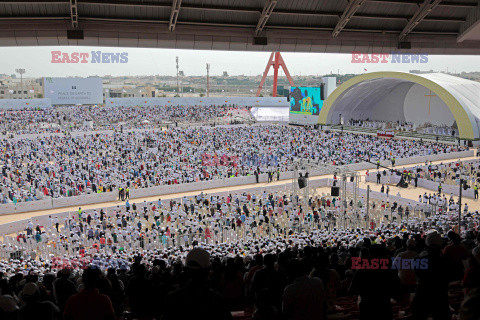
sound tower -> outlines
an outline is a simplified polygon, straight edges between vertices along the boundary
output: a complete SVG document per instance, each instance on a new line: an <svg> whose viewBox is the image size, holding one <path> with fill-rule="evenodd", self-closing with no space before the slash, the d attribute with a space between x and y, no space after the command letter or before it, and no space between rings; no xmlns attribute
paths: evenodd
<svg viewBox="0 0 480 320"><path fill-rule="evenodd" d="M339 195L339 188L338 186L335 186L331 187L331 196L336 197L340 196Z"/></svg>

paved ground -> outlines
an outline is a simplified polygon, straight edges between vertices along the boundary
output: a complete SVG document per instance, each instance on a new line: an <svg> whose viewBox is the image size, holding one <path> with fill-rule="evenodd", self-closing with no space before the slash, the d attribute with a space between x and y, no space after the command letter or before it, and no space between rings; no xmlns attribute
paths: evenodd
<svg viewBox="0 0 480 320"><path fill-rule="evenodd" d="M0 224L26 219L33 217L71 211L73 212L78 210L78 206L68 207L45 210L14 214L4 215L0 215ZM261 183L230 187L204 190L207 193L213 193L229 191L233 192L250 188L278 185L284 185L289 188L292 183L292 179L286 179L269 183ZM402 197L418 201L418 194L431 193L435 192L428 189L410 187L407 189L390 186L390 195L396 195L399 191ZM140 198L130 200L131 203L137 203L145 201L155 201L160 198L163 199L177 198L185 196L189 197L197 195L201 191L191 191L193 192L175 193L159 196ZM125 202L119 201L110 202L87 205L81 205L82 209L89 209L109 207L122 204ZM359 188L366 188L367 184L371 186L372 190L379 191L381 186L374 183L368 183L364 182L364 177L366 170L362 170L358 172L362 175L362 181ZM465 199L463 203L467 202L470 210L480 210L480 204L479 200ZM319 176L311 177L310 180L313 180L332 177L332 175ZM433 161L433 163L444 163L453 162L454 160ZM475 157L461 158L464 160L478 159ZM404 167L413 166L417 164L412 164ZM397 170L403 166L396 166ZM417 163L419 165L425 163Z"/></svg>
<svg viewBox="0 0 480 320"><path fill-rule="evenodd" d="M390 195L397 195L398 192L404 198L410 199L418 201L418 196L422 195L426 192L427 194L431 194L435 193L435 191L428 189L420 187L415 188L415 187L410 185L408 188L399 188L393 185L390 185ZM480 201L464 197L462 200L462 207L463 209L463 204L467 203L470 210L480 210ZM366 188L366 186L370 184L371 190L376 191L380 191L381 184L377 184L372 182L362 182L360 185L361 188ZM448 200L450 198L450 194L446 194ZM458 196L454 196L454 200L458 200Z"/></svg>

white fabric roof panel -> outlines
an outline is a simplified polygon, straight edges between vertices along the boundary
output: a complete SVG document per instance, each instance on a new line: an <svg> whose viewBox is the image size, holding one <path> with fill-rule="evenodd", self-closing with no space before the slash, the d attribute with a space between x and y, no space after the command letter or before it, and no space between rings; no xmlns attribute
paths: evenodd
<svg viewBox="0 0 480 320"><path fill-rule="evenodd" d="M448 101L444 101L438 96L439 92L431 91L427 86L429 82L420 81L416 82L400 78L378 76L371 79L359 82L344 90L333 103L331 110L328 115L330 123L335 123L341 113L346 122L351 119L367 119L383 121L405 121L419 124L428 123L435 125L452 126L455 121L452 113L447 105ZM449 93L465 111L473 128L474 138L480 138L480 83L446 74L438 73L430 74L418 74L414 76L423 78L432 82L439 86Z"/></svg>

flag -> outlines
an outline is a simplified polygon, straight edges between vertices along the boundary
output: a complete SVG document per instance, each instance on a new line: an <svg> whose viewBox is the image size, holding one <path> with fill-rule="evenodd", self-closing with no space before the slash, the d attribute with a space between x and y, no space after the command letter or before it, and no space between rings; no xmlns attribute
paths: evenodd
<svg viewBox="0 0 480 320"><path fill-rule="evenodd" d="M121 91L124 93L128 92L124 89Z"/></svg>
<svg viewBox="0 0 480 320"><path fill-rule="evenodd" d="M13 90L9 90L9 93L13 93L15 91Z"/></svg>
<svg viewBox="0 0 480 320"><path fill-rule="evenodd" d="M32 89L28 91L31 93L34 93L34 90Z"/></svg>

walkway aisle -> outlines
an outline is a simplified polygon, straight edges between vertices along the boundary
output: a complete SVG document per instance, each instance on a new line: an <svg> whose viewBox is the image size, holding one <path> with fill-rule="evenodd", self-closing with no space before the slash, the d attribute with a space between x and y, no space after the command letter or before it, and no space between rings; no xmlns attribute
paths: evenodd
<svg viewBox="0 0 480 320"><path fill-rule="evenodd" d="M0 215L0 224L26 219L39 216L65 212L73 212L78 210L78 206L67 207L22 213L5 215ZM205 194L230 191L233 192L238 192L245 189L271 186L286 185L287 189L291 187L292 179L283 179L285 180L275 181L271 183L265 183L251 184L231 187L210 189L202 190ZM418 195L425 192L429 193L433 193L434 191L422 188L412 188L406 189L390 186L390 195L396 195L400 190L401 196L414 200L418 200ZM198 194L202 191L191 191L193 192L175 193L165 195L131 199L129 203L140 203L144 201L150 202L162 199L180 198L184 196L190 197ZM115 201L111 202L99 203L81 206L84 210L89 209L102 208L125 204L121 201ZM480 202L468 198L467 202L470 208L474 210L480 210ZM314 180L326 178L333 178L333 175L312 176L309 180ZM454 162L454 160L433 161L434 164ZM374 191L380 191L380 186L376 187L374 183L369 183ZM396 169L418 165L422 165L425 163L419 163L406 166L397 166ZM468 157L460 159L463 161L477 159L476 157ZM360 188L366 188L366 182L360 182ZM364 176L367 170L360 170L359 174ZM371 169L370 172L376 171L376 169ZM176 186L172 186L173 192Z"/></svg>

